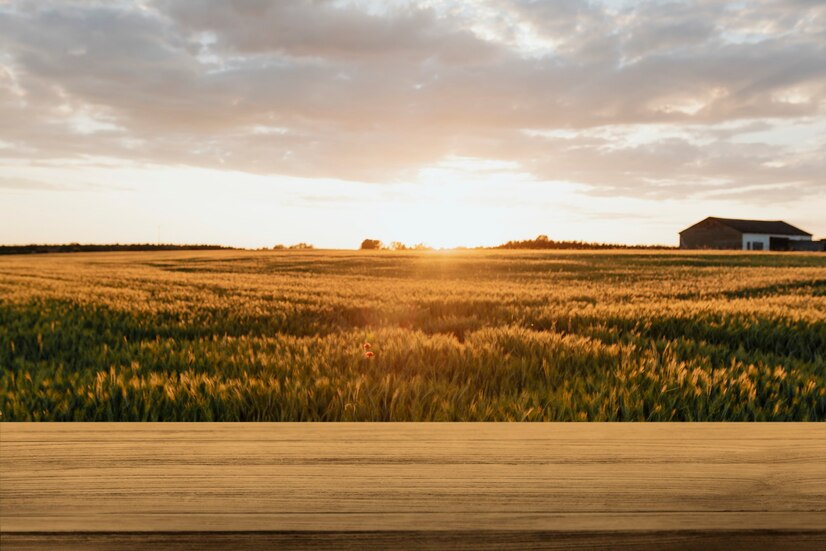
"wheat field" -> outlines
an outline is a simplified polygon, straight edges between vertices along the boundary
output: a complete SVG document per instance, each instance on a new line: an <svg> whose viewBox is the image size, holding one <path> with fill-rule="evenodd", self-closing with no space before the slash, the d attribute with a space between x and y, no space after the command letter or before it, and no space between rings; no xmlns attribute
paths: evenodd
<svg viewBox="0 0 826 551"><path fill-rule="evenodd" d="M607 251L595 252L492 251L406 252L285 251L281 252L203 251L0 256L0 411L3 420L124 421L795 421L826 420L826 255Z"/></svg>

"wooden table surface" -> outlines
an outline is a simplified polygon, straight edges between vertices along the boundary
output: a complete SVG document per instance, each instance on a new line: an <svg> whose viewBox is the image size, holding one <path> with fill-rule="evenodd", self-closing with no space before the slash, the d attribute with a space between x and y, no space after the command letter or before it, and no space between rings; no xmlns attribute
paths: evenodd
<svg viewBox="0 0 826 551"><path fill-rule="evenodd" d="M826 549L826 424L216 424L0 423L0 540L3 550L44 548L113 549L153 548L208 549L244 547L317 548L596 548L613 547L689 549L767 548Z"/></svg>

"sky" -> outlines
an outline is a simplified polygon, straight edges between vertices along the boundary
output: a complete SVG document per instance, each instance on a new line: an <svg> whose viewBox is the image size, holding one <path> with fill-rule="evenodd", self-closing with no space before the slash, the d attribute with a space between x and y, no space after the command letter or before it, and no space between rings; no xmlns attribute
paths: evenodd
<svg viewBox="0 0 826 551"><path fill-rule="evenodd" d="M364 237L444 247L488 245L545 234L552 238L636 244L677 244L677 232L707 216L783 220L826 238L826 2L814 0L692 1L455 0L391 1L184 1L0 1L0 244L49 243L210 243L255 248L306 241L323 248L356 248Z"/></svg>

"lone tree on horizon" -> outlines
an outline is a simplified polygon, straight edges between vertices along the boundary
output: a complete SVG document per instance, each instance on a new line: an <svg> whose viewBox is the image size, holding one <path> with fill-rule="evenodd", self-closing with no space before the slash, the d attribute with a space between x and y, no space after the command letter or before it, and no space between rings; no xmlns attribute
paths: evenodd
<svg viewBox="0 0 826 551"><path fill-rule="evenodd" d="M372 239L366 239L361 243L360 250L378 250L383 248L383 244L380 240Z"/></svg>

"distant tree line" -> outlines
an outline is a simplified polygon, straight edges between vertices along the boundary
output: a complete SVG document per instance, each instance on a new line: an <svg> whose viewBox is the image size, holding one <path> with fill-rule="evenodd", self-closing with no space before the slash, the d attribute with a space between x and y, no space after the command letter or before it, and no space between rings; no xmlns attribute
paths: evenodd
<svg viewBox="0 0 826 551"><path fill-rule="evenodd" d="M153 251L203 250L236 250L235 248L217 245L202 245L144 244L89 244L69 243L71 244L49 245L42 244L14 245L10 246L0 245L0 255L25 254L64 253L83 252Z"/></svg>
<svg viewBox="0 0 826 551"><path fill-rule="evenodd" d="M397 251L412 250L432 250L432 248L422 243L409 246L399 241L393 241L387 247L381 240L371 239L366 239L361 243L360 250L393 250Z"/></svg>
<svg viewBox="0 0 826 551"><path fill-rule="evenodd" d="M642 249L659 250L674 249L675 247L660 245L632 245L618 244L598 243L578 241L560 241L549 239L547 235L539 235L537 238L529 240L511 241L493 248L500 249L551 249L584 250L607 249Z"/></svg>
<svg viewBox="0 0 826 551"><path fill-rule="evenodd" d="M297 244L286 246L288 245L280 244L275 245L272 249L275 250L311 250L315 247L311 244L302 242Z"/></svg>

